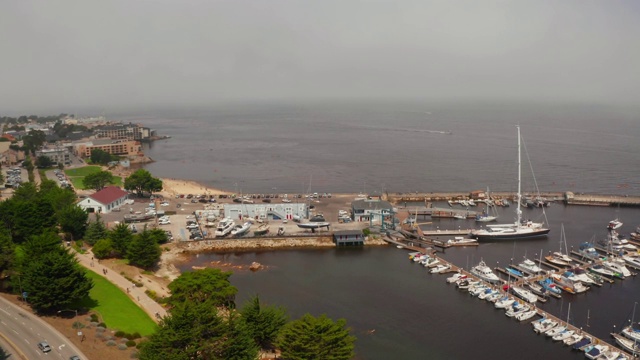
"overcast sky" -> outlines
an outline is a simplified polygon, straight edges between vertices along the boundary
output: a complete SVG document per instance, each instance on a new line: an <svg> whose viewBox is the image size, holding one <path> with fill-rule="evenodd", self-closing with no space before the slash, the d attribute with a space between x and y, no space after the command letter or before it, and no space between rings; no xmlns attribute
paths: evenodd
<svg viewBox="0 0 640 360"><path fill-rule="evenodd" d="M434 1L422 0L353 1L347 0L241 0L219 1L160 0L56 1L6 0L0 1L0 114L68 110L91 107L112 110L163 105L193 105L236 100L299 100L337 98L554 100L622 104L637 104L640 91L640 1L536 0L529 1L455 0Z"/></svg>

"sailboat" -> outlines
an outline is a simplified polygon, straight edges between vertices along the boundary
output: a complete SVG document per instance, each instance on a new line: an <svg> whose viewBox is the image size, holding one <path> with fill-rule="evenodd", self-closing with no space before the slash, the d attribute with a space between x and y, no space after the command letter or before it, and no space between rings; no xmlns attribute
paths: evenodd
<svg viewBox="0 0 640 360"><path fill-rule="evenodd" d="M476 215L476 219L475 217L476 222L489 222L496 221L498 217L495 209L495 205L491 202L489 193L489 189L487 187L487 201L485 202L486 206L486 209L480 214ZM489 212L490 208L492 211L491 215Z"/></svg>
<svg viewBox="0 0 640 360"><path fill-rule="evenodd" d="M568 267L572 266L573 259L566 254L568 254L567 250L566 239L563 223L561 226L561 230L560 247L559 251L545 257L546 260L555 265L562 267ZM563 242L565 248L563 254L562 249Z"/></svg>
<svg viewBox="0 0 640 360"><path fill-rule="evenodd" d="M512 240L542 238L546 238L550 230L544 227L542 223L535 223L531 221L522 222L521 199L522 201L521 184L521 144L520 127L517 125L518 153L518 179L517 206L516 211L517 219L515 223L507 224L503 224L487 225L485 229L476 229L471 232L472 236L476 238L480 241L491 241Z"/></svg>

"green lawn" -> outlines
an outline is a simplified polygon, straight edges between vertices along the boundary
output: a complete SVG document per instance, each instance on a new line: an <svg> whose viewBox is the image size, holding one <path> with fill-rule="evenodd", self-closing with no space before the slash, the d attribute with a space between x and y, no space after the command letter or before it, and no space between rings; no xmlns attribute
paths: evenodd
<svg viewBox="0 0 640 360"><path fill-rule="evenodd" d="M143 336L147 336L155 332L158 328L155 322L125 294L117 287L101 276L88 269L87 276L93 280L94 285L89 294L89 299L85 299L81 302L80 306L94 310L98 313L102 321L106 324L109 329L115 329L130 333L137 332Z"/></svg>
<svg viewBox="0 0 640 360"><path fill-rule="evenodd" d="M65 174L69 177L75 189L85 189L84 185L83 180L85 176L102 170L103 169L99 166L92 165L79 168L65 170ZM114 176L114 180L112 184L121 187L123 186L122 178Z"/></svg>

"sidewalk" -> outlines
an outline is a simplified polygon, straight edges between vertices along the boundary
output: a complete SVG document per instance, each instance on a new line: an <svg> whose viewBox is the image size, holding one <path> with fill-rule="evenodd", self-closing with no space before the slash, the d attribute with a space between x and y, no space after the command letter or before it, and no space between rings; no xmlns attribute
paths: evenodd
<svg viewBox="0 0 640 360"><path fill-rule="evenodd" d="M145 292L146 287L135 287L131 282L121 275L93 259L93 254L89 251L85 254L81 254L76 252L76 256L80 264L85 267L104 277L119 288L125 293L147 313L155 322L159 322L160 318L167 316L167 312L163 307L148 296ZM107 270L105 275L105 269Z"/></svg>

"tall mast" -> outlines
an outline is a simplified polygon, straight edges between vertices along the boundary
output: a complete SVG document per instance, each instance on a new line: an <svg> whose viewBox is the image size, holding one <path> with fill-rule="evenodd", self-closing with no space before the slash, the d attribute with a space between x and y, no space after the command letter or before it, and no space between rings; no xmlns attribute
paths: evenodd
<svg viewBox="0 0 640 360"><path fill-rule="evenodd" d="M520 128L521 127L517 126L518 142L518 185L517 200L518 204L517 211L517 222L516 226L520 226L521 224L521 208L520 210L521 204L521 151L521 147L520 140L521 142L520 133Z"/></svg>

